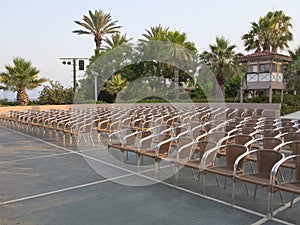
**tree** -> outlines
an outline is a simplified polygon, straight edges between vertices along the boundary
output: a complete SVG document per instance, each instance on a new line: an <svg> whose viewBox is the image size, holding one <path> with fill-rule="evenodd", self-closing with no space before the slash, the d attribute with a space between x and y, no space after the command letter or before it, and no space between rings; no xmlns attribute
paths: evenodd
<svg viewBox="0 0 300 225"><path fill-rule="evenodd" d="M183 60L187 62L192 60L193 56L192 52L196 54L197 50L194 43L192 42L187 41L187 37L186 34L179 31L168 31L166 35L166 41L173 44L172 47L172 56L174 60L174 65L173 69L174 73L174 89L175 99L178 100L179 98L179 67L178 67L180 63L179 62Z"/></svg>
<svg viewBox="0 0 300 225"><path fill-rule="evenodd" d="M287 80L286 87L287 89L293 91L293 94L296 94L300 92L300 46L299 46L293 51L290 50L289 53L292 59L292 62L289 63L286 69L286 71L284 74L286 82Z"/></svg>
<svg viewBox="0 0 300 225"><path fill-rule="evenodd" d="M192 54L198 52L193 42L188 42L186 34L179 31L169 31L169 28L164 28L160 25L152 27L148 30L142 35L147 39L141 41L149 45L153 45L147 48L152 49L154 45L156 53L157 52L161 52L159 53L162 54L161 58L166 58L166 62L170 63L168 64L161 62L157 62L157 68L158 66L157 72L166 77L172 78L166 74L161 74L164 71L171 69L173 72L174 85L174 89L175 99L179 99L179 76L180 72L179 67L180 62L184 61L186 62L192 59ZM160 42L163 44L155 44L155 42Z"/></svg>
<svg viewBox="0 0 300 225"><path fill-rule="evenodd" d="M127 44L129 44L127 43L133 39L131 38L128 39L126 34L122 35L120 33L116 33L111 36L111 38L105 37L104 41L105 41L107 45L105 46L104 46L103 50L106 51L112 50L114 48L123 46Z"/></svg>
<svg viewBox="0 0 300 225"><path fill-rule="evenodd" d="M142 34L142 35L145 39L146 37L146 41L164 41L166 40L166 35L169 29L167 26L166 28L162 27L159 23L159 25L154 27L150 27L150 30L147 30L146 28L146 33ZM140 41L145 41L145 40L141 39Z"/></svg>
<svg viewBox="0 0 300 225"><path fill-rule="evenodd" d="M225 82L227 73L228 74L234 75L240 72L239 66L236 60L239 55L235 51L236 45L231 45L229 41L222 36L220 37L216 37L216 44L209 44L209 51L205 51L200 54L200 58L207 64L215 75L219 86L223 95L225 94L224 89ZM213 90L213 95L216 96L218 95L217 89L218 90L215 84Z"/></svg>
<svg viewBox="0 0 300 225"><path fill-rule="evenodd" d="M6 90L17 91L17 103L20 105L28 105L28 101L29 101L26 89L34 89L42 85L42 84L48 80L44 78L38 78L39 70L35 67L33 67L31 61L28 61L23 58L17 57L13 59L13 66L7 65L5 66L6 72L0 73L0 83L4 84Z"/></svg>
<svg viewBox="0 0 300 225"><path fill-rule="evenodd" d="M256 52L265 51L271 51L276 52L279 50L283 50L288 47L288 42L293 40L293 36L290 30L292 27L291 21L291 17L285 15L283 11L276 11L274 12L268 12L266 16L260 18L258 22L251 22L251 26L250 31L242 36L242 40L244 41L245 50L249 51L250 50L255 50Z"/></svg>
<svg viewBox="0 0 300 225"><path fill-rule="evenodd" d="M106 82L106 86L103 89L108 92L108 93L112 95L116 95L126 87L128 83L124 78L123 80L121 74L117 74L113 76L111 80L109 80Z"/></svg>
<svg viewBox="0 0 300 225"><path fill-rule="evenodd" d="M72 104L73 102L74 95L73 88L64 88L62 84L58 81L49 81L50 83L50 85L48 85L44 86L38 98L41 104L51 104L55 105L68 104Z"/></svg>
<svg viewBox="0 0 300 225"><path fill-rule="evenodd" d="M99 54L100 53L101 45L105 35L108 34L113 34L118 33L121 26L118 26L117 23L119 21L112 21L112 19L110 13L106 14L101 10L95 10L94 13L90 10L89 11L89 16L84 15L82 19L84 21L73 21L77 24L84 28L83 30L75 30L71 32L76 33L79 35L87 34L89 35L93 35L96 46L95 55Z"/></svg>

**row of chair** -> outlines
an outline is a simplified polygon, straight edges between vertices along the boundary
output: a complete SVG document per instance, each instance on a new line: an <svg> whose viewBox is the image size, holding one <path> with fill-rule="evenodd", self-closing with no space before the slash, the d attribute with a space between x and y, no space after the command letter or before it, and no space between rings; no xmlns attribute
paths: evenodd
<svg viewBox="0 0 300 225"><path fill-rule="evenodd" d="M200 190L205 194L205 174L210 173L231 177L233 184L232 200L234 204L235 185L238 180L268 187L269 193L269 201L268 212L272 215L273 193L286 183L280 183L277 175L280 168L288 168L292 171L296 171L296 182L287 190L298 194L299 188L299 167L297 159L299 152L300 136L298 120L269 118L261 116L259 110L229 109L202 107L139 106L129 108L120 106L112 108L106 107L61 110L37 111L31 110L23 112L12 111L1 115L1 120L9 127L27 132L35 135L50 136L54 133L57 139L61 136L64 141L69 135L70 145L74 137L79 142L82 138L86 143L89 139L94 145L93 135L97 133L98 141L106 143L109 149L118 149L121 153L121 160L125 162L129 154L134 154L137 159L137 167L143 165L143 157L153 158L156 176L159 171L159 161L169 161L175 169L175 183L179 183L179 170L183 167L191 168L195 179L200 182ZM245 162L249 163L249 171L245 170ZM275 160L270 160L273 156Z"/></svg>

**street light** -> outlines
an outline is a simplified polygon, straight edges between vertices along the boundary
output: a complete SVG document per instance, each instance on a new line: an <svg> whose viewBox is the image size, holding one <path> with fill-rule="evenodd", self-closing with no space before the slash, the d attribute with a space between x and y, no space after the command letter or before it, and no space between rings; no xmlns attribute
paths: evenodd
<svg viewBox="0 0 300 225"><path fill-rule="evenodd" d="M85 70L84 65L84 60L86 60L89 58L60 58L61 61L62 59L62 64L65 65L73 65L73 89L74 93L75 93L77 85L76 78L76 71L77 59L79 62L79 68L77 69L81 70Z"/></svg>
<svg viewBox="0 0 300 225"><path fill-rule="evenodd" d="M98 73L92 70L91 73L94 77L94 97L96 103L97 101L98 96L97 85L97 79Z"/></svg>

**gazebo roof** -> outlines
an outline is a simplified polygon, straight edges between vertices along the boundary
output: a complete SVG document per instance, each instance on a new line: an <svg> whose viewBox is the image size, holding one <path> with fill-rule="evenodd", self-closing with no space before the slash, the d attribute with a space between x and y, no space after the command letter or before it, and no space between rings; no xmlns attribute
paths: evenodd
<svg viewBox="0 0 300 225"><path fill-rule="evenodd" d="M260 51L262 52L257 52L247 55L242 56L238 58L239 62L243 62L252 61L261 60L276 59L281 61L285 61L289 62L291 61L291 57L281 54L269 51Z"/></svg>

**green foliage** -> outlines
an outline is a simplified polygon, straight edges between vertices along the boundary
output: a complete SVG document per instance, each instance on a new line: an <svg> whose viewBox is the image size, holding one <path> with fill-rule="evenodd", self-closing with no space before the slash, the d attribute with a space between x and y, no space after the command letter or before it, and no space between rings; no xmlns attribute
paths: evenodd
<svg viewBox="0 0 300 225"><path fill-rule="evenodd" d="M74 93L72 88L65 88L61 85L59 81L50 81L50 86L48 85L44 85L43 89L40 94L38 98L41 104L49 104L58 105L67 104L71 104L73 103Z"/></svg>
<svg viewBox="0 0 300 225"><path fill-rule="evenodd" d="M281 106L281 115L283 115L295 112L300 110L300 95L286 94L284 94L283 98L283 102ZM269 102L269 98L268 95L260 95L262 96L257 96L253 98L245 100L245 103L267 103ZM273 103L280 103L280 94L276 94L274 95L273 96Z"/></svg>
<svg viewBox="0 0 300 225"><path fill-rule="evenodd" d="M276 11L274 12L268 12L266 16L260 17L258 23L254 22L251 22L251 27L250 31L242 36L242 40L244 41L245 50L249 51L250 50L260 51L264 50L265 51L270 51L277 52L278 49L283 50L288 47L288 42L294 39L290 29L292 26L291 22L291 17L287 16L281 11Z"/></svg>
<svg viewBox="0 0 300 225"><path fill-rule="evenodd" d="M112 21L111 15L105 13L101 10L95 10L93 13L90 9L89 11L89 15L88 16L84 15L82 19L82 21L73 21L77 24L79 25L84 29L80 30L74 30L73 33L75 33L79 35L83 35L85 34L94 36L94 40L96 45L96 49L95 54L96 55L100 52L101 44L105 34L113 34L118 33L121 26L118 26L117 23L119 21Z"/></svg>
<svg viewBox="0 0 300 225"><path fill-rule="evenodd" d="M241 80L240 76L237 75L232 77L226 82L225 87L225 97L228 98L233 98L237 97L238 94L240 90Z"/></svg>
<svg viewBox="0 0 300 225"><path fill-rule="evenodd" d="M105 87L102 89L104 90L110 94L113 95L118 95L119 92L123 90L127 86L128 82L124 79L123 80L121 74L117 74L110 78L112 79L107 81Z"/></svg>
<svg viewBox="0 0 300 225"><path fill-rule="evenodd" d="M35 67L33 67L31 61L19 57L13 58L13 66L5 65L6 71L0 74L0 82L5 86L1 86L0 90L1 89L17 92L17 100L18 104L23 105L27 105L29 100L25 89L34 89L42 85L42 84L48 80L44 78L38 78L39 70Z"/></svg>
<svg viewBox="0 0 300 225"><path fill-rule="evenodd" d="M155 96L151 96L144 98L138 101L137 103L164 103L169 102L168 100Z"/></svg>
<svg viewBox="0 0 300 225"><path fill-rule="evenodd" d="M200 55L200 59L204 61L210 68L215 76L223 95L225 94L225 84L229 74L232 76L235 75L240 74L241 68L239 64L236 60L240 54L235 52L236 45L230 43L225 37L221 36L222 37L216 37L216 44L209 44L210 51L205 51ZM214 85L213 95L217 97L218 89L216 85Z"/></svg>

